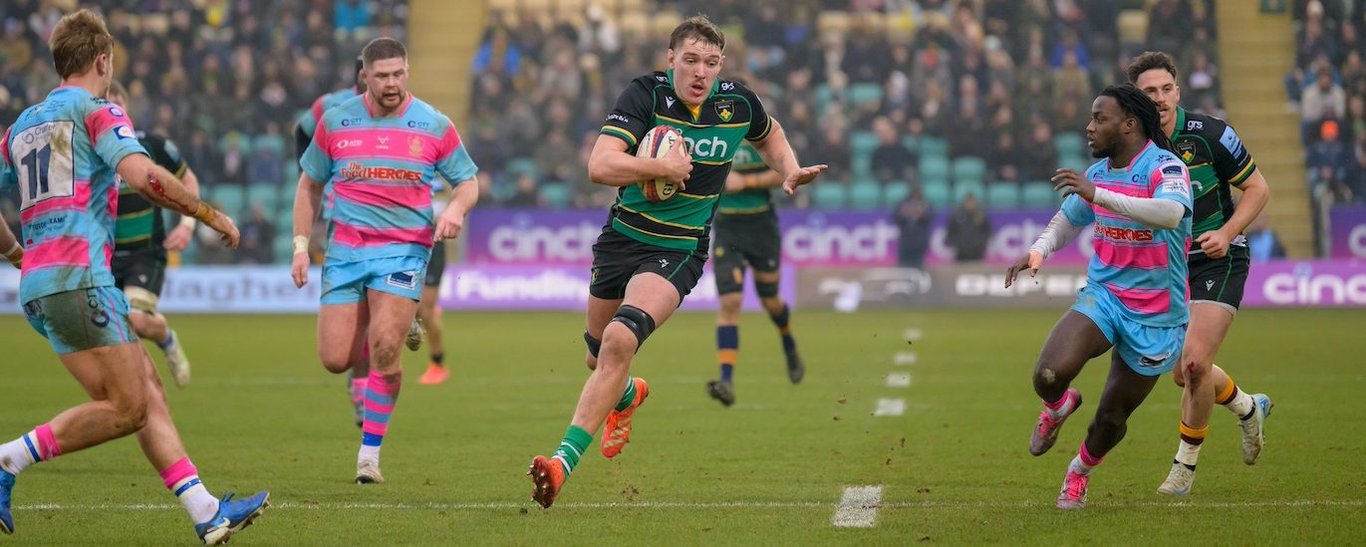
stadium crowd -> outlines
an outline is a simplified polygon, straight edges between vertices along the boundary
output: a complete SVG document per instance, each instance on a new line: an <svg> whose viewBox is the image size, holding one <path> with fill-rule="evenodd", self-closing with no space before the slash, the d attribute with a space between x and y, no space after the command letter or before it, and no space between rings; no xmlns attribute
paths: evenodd
<svg viewBox="0 0 1366 547"><path fill-rule="evenodd" d="M1286 77L1286 89L1291 105L1301 114L1301 126L1312 198L1320 212L1337 203L1366 203L1366 65L1362 59L1366 54L1366 42L1360 35L1366 28L1366 0L1297 0L1293 5L1297 45L1295 68Z"/></svg>
<svg viewBox="0 0 1366 547"><path fill-rule="evenodd" d="M584 163L618 85L661 64L667 29L684 14L705 11L728 32L726 77L747 81L783 123L802 161L831 164L831 173L798 206L865 209L891 207L909 194L922 195L935 210L955 205L972 193L992 208L1054 205L1055 196L1043 183L1058 166L1083 168L1090 163L1082 137L1094 91L1123 79L1122 68L1131 56L1146 49L1167 50L1181 60L1187 106L1218 114L1220 101L1212 3L1207 0L1107 0L1095 2L987 0L732 2L664 1L655 9L609 11L592 6L581 12L520 10L516 0L497 1L474 65L472 113L465 124L475 159L485 170L497 204L601 207L611 203L612 189L592 187L586 180Z"/></svg>
<svg viewBox="0 0 1366 547"><path fill-rule="evenodd" d="M788 206L896 210L907 199L933 211L956 207L970 196L984 208L1053 207L1057 197L1046 180L1057 166L1083 168L1090 163L1083 137L1093 93L1118 80L1129 57L1148 48L1173 52L1181 63L1186 106L1218 115L1220 100L1212 0L870 0L716 1L678 0L551 3L556 9L530 9L517 0L495 0L475 59L469 118L457 122L479 167L485 194L480 207L605 207L612 202L613 190L588 184L584 163L621 83L661 65L668 30L685 14L706 12L727 31L727 77L749 82L783 123L803 162L831 164L830 176ZM310 0L302 2L159 0L112 0L100 6L119 42L115 69L130 91L129 114L140 129L169 136L199 176L210 199L252 226L250 252L230 255L209 251L187 258L202 263L222 260L279 261L286 255L290 200L297 171L288 143L294 117L319 94L350 84L350 54L375 35L404 37L408 8L403 0ZM39 101L57 82L48 65L46 37L71 2L56 0L12 0L0 11L0 127L8 125L26 105ZM0 198L0 213L17 220L13 196Z"/></svg>

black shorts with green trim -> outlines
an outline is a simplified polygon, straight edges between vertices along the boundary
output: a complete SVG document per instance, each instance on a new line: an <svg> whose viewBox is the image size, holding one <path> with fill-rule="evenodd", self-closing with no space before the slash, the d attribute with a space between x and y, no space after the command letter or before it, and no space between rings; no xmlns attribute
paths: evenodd
<svg viewBox="0 0 1366 547"><path fill-rule="evenodd" d="M703 252L691 252L660 247L643 243L619 233L609 227L599 237L592 248L593 255L592 278L590 285L590 293L593 297L609 300L623 299L627 285L634 276L646 273L655 273L667 279L677 290L681 300L689 294L699 281L707 255Z"/></svg>
<svg viewBox="0 0 1366 547"><path fill-rule="evenodd" d="M145 289L159 297L164 285L167 256L166 252L149 246L145 249L129 250L116 250L113 254L111 262L111 269L115 279L115 286L121 290L131 286Z"/></svg>
<svg viewBox="0 0 1366 547"><path fill-rule="evenodd" d="M1188 255L1190 298L1191 302L1206 301L1220 303L1230 307L1235 311L1239 308L1244 293L1244 289L1249 273L1250 255L1247 247L1231 245L1226 256L1215 260L1202 253Z"/></svg>
<svg viewBox="0 0 1366 547"><path fill-rule="evenodd" d="M434 243L431 255L424 278L423 287L440 287L447 264L446 255L445 243L439 241Z"/></svg>
<svg viewBox="0 0 1366 547"><path fill-rule="evenodd" d="M727 215L718 215L714 223L713 267L718 294L728 294L743 291L744 272L747 267L759 272L773 272L778 270L781 263L781 236L776 215L771 210L766 213Z"/></svg>

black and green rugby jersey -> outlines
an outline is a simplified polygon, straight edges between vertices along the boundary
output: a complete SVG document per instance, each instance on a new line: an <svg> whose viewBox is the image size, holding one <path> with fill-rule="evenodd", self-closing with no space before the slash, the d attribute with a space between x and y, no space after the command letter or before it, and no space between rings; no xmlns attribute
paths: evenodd
<svg viewBox="0 0 1366 547"><path fill-rule="evenodd" d="M119 196L115 229L115 252L142 250L145 249L162 250L165 236L165 228L162 215L162 209L149 201L121 180L119 186ZM178 178L183 177L188 167L173 142L160 136L146 133L139 130L136 135L140 143L147 151L154 162L172 173Z"/></svg>
<svg viewBox="0 0 1366 547"><path fill-rule="evenodd" d="M634 154L641 138L654 126L667 125L679 130L692 155L693 168L684 190L676 193L672 199L656 203L648 201L636 184L621 187L608 224L613 230L644 243L672 249L705 252L712 220L733 159L740 151L743 140L757 141L769 136L771 120L757 96L741 83L717 79L700 108L691 109L678 98L672 86L672 71L654 73L634 79L620 96L600 133L622 139L628 146L627 152Z"/></svg>
<svg viewBox="0 0 1366 547"><path fill-rule="evenodd" d="M737 192L728 192L722 194L718 211L719 215L750 215L772 211L772 200L771 189L766 188L761 189L748 189ZM752 174L766 172L769 168L757 151L749 142L745 142L733 158L732 169L741 174Z"/></svg>
<svg viewBox="0 0 1366 547"><path fill-rule="evenodd" d="M1200 245L1194 240L1205 232L1219 229L1232 217L1235 207L1229 186L1240 186L1257 168L1250 153L1242 143L1232 126L1218 118L1177 108L1175 130L1171 137L1178 156L1188 166L1192 187L1194 206L1191 253L1200 253ZM1232 240L1233 245L1246 246L1246 238L1239 235Z"/></svg>

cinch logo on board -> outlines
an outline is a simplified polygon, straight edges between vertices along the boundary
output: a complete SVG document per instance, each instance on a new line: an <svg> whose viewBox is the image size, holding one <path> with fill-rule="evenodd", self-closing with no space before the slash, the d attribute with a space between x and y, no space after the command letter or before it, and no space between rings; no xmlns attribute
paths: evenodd
<svg viewBox="0 0 1366 547"><path fill-rule="evenodd" d="M368 167L358 162L352 162L340 169L340 174L343 179L360 179L422 182L422 176L420 172L404 169L385 167Z"/></svg>
<svg viewBox="0 0 1366 547"><path fill-rule="evenodd" d="M1144 242L1153 240L1153 231L1149 229L1138 229L1124 228L1109 226L1097 226L1096 233L1109 239L1123 241L1133 241Z"/></svg>

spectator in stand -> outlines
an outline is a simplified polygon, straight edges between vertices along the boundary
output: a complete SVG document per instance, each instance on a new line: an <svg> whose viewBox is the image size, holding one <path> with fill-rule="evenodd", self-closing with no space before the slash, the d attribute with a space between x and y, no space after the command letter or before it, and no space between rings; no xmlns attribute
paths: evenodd
<svg viewBox="0 0 1366 547"><path fill-rule="evenodd" d="M1342 87L1334 82L1331 69L1323 67L1318 70L1314 84L1303 91L1301 102L1301 113L1302 121L1307 124L1313 124L1329 118L1339 118L1346 115L1346 94Z"/></svg>
<svg viewBox="0 0 1366 547"><path fill-rule="evenodd" d="M1147 48L1151 50L1174 52L1183 51L1183 42L1192 34L1190 11L1188 7L1184 7L1176 0L1158 0L1152 4L1148 23Z"/></svg>
<svg viewBox="0 0 1366 547"><path fill-rule="evenodd" d="M1282 259L1286 257L1286 252L1278 236L1270 227L1265 214L1261 214L1253 220L1247 235L1250 257L1253 262L1264 262L1274 259Z"/></svg>
<svg viewBox="0 0 1366 547"><path fill-rule="evenodd" d="M924 200L919 187L917 185L908 197L901 201L892 212L893 221L899 230L898 247L898 266L920 269L924 267L924 262L929 246L932 229L932 217L929 206Z"/></svg>
<svg viewBox="0 0 1366 547"><path fill-rule="evenodd" d="M873 175L881 182L894 181L908 181L916 179L917 156L909 150L902 144L900 136L891 120L886 117L879 117L873 121L873 131L877 136L879 144L872 154Z"/></svg>
<svg viewBox="0 0 1366 547"><path fill-rule="evenodd" d="M968 193L950 220L946 236L946 244L955 250L955 259L958 263L977 262L984 258L991 235L991 225L980 205L975 194Z"/></svg>
<svg viewBox="0 0 1366 547"><path fill-rule="evenodd" d="M996 134L997 138L995 149L986 159L989 166L989 180L1007 183L1017 183L1022 181L1021 175L1024 162L1023 153L1016 143L1014 132L1003 131Z"/></svg>
<svg viewBox="0 0 1366 547"><path fill-rule="evenodd" d="M259 204L252 204L250 208L250 215L240 228L241 238L240 245L236 254L239 263L252 264L270 264L274 262L274 248L273 244L276 238L276 228L267 215L264 208Z"/></svg>
<svg viewBox="0 0 1366 547"><path fill-rule="evenodd" d="M1341 129L1338 122L1330 119L1320 123L1318 140L1310 148L1307 162L1314 185L1332 181L1341 182L1345 186L1348 179L1348 174L1354 163L1354 151L1341 137ZM1340 191L1331 185L1327 187L1340 195Z"/></svg>
<svg viewBox="0 0 1366 547"><path fill-rule="evenodd" d="M538 146L533 156L539 170L547 180L566 181L572 180L578 173L576 168L578 151L574 143L570 141L564 130L556 129L548 133L545 141Z"/></svg>
<svg viewBox="0 0 1366 547"><path fill-rule="evenodd" d="M1031 121L1031 128L1029 134L1029 138L1023 147L1026 168L1023 174L1028 181L1049 180L1058 168L1058 155L1053 140L1053 131L1047 120L1036 115Z"/></svg>
<svg viewBox="0 0 1366 547"><path fill-rule="evenodd" d="M540 196L537 182L534 176L528 173L520 173L517 177L516 181L515 192L504 204L508 207L517 208L533 208L540 207L544 205L543 201Z"/></svg>

